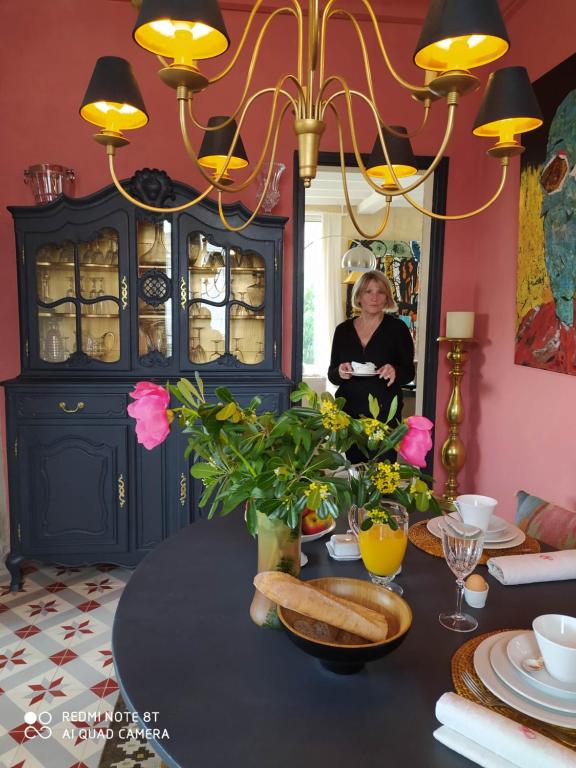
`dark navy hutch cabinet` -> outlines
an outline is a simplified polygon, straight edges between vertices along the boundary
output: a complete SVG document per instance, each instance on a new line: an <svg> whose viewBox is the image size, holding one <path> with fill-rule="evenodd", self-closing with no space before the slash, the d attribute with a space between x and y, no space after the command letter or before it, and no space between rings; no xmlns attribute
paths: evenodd
<svg viewBox="0 0 576 768"><path fill-rule="evenodd" d="M111 186L82 200L63 197L48 205L10 208L15 223L20 305L21 375L4 383L6 396L11 542L7 563L15 590L21 582L21 564L26 558L69 565L104 561L132 566L164 538L195 519L197 494L184 454L185 438L175 430L163 445L149 452L136 443L133 420L126 415L130 392L137 380L150 379L162 384L198 370L209 392L224 383L243 401L260 394L265 410L283 410L289 403L290 381L281 373L282 253L285 218L258 215L242 233L231 232L222 225L215 204L207 200L174 214L151 214L129 203ZM131 194L151 206L178 206L196 195L193 189L173 181L162 171L143 169L128 184ZM251 213L240 205L224 206L231 226L246 222Z"/></svg>

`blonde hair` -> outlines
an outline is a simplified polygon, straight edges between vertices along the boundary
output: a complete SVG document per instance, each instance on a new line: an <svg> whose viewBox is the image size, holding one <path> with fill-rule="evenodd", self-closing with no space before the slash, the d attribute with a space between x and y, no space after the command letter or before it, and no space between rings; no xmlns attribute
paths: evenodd
<svg viewBox="0 0 576 768"><path fill-rule="evenodd" d="M361 310L361 306L359 300L367 289L369 282L374 281L384 288L387 298L384 310L387 313L393 313L398 311L398 306L395 300L391 283L384 273L378 270L372 270L362 274L354 285L351 298L352 307L357 310Z"/></svg>

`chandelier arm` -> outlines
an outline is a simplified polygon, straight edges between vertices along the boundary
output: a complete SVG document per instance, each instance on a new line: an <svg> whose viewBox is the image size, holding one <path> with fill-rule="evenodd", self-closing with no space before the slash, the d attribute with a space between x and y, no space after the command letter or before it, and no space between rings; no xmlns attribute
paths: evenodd
<svg viewBox="0 0 576 768"><path fill-rule="evenodd" d="M339 139L340 161L340 165L344 195L348 214L356 230L366 239L375 239L383 232L387 225L390 213L391 201L390 196L386 200L386 208L383 220L376 232L372 233L365 232L360 226L354 214L349 195L346 176L346 169L344 145L342 131L341 120L335 108L331 104L331 108L335 115Z"/></svg>
<svg viewBox="0 0 576 768"><path fill-rule="evenodd" d="M295 104L292 96L281 88L283 81L293 77L289 75L283 77L275 89L267 88L253 94L246 103L238 120L237 128L225 162L221 171L212 177L208 175L198 161L197 155L190 141L187 130L183 100L180 101L180 123L183 142L188 155L206 181L221 192L236 193L244 190L251 184L261 169L267 152L274 123L274 119L276 112L278 97L281 94L287 97L288 101L282 108L276 125L276 139L279 132L280 124L286 111L291 104L294 109ZM221 184L221 178L226 171L247 112L255 100L265 93L274 93L271 115L269 119L265 141L255 168L245 180L238 184ZM271 159L271 164L274 160L276 143L275 139L273 147L273 155Z"/></svg>
<svg viewBox="0 0 576 768"><path fill-rule="evenodd" d="M369 98L361 92L349 89L346 83L341 77L335 75L329 78L327 83L331 80L338 81L344 88L326 101L324 107L330 106L335 111L334 105L331 103L335 95L345 95L352 139L356 160L365 180L373 190L381 194L393 197L403 195L417 188L426 181L439 165L445 153L452 134L455 122L455 115L457 103L457 98L448 101L448 115L446 128L442 143L433 161L416 182L406 187L401 187L389 160L389 156L384 142L376 108ZM357 145L350 99L351 95L357 96L365 101L372 110L376 120L379 137L383 145L384 155L393 180L397 184L398 189L383 189L372 181L363 162Z"/></svg>
<svg viewBox="0 0 576 768"><path fill-rule="evenodd" d="M382 57L390 73L393 77L402 87L421 98L432 98L432 94L427 86L420 86L414 85L403 79L395 70L386 51L378 26L377 20L373 10L368 0L361 0L369 15L373 26ZM322 18L320 42L320 81L322 82L324 78L324 62L325 42L327 22L331 17L339 13L349 17L357 24L356 19L349 12L339 8L332 9L338 0L329 0L323 11Z"/></svg>
<svg viewBox="0 0 576 768"><path fill-rule="evenodd" d="M254 210L246 222L237 227L232 225L227 221L222 205L222 191L218 189L218 205L220 218L225 228L229 231L234 232L238 232L243 230L251 224L254 219L258 214L265 196L267 192L273 168L273 164L275 159L278 139L281 123L285 113L289 105L288 103L283 106L275 129L270 161L265 182L263 186L262 192L258 200ZM227 191L231 190L228 186Z"/></svg>
<svg viewBox="0 0 576 768"><path fill-rule="evenodd" d="M214 187L212 184L203 192L195 198L182 205L171 207L159 207L151 206L142 202L128 193L122 186L115 172L114 165L114 147L107 147L107 152L109 160L109 169L114 185L120 194L130 202L138 207L151 212L158 213L175 213L191 207L199 202L203 199L211 192Z"/></svg>
<svg viewBox="0 0 576 768"><path fill-rule="evenodd" d="M408 195L404 195L407 202L420 212L432 218L447 221L460 220L472 217L484 211L495 202L500 195L505 185L507 174L509 159L508 157L501 157L502 169L502 173L499 185L494 195L484 204L478 208L463 214L448 215L435 213L420 205Z"/></svg>
<svg viewBox="0 0 576 768"><path fill-rule="evenodd" d="M303 64L302 60L303 42L303 17L301 8L297 0L291 0L293 8L286 6L276 9L267 16L258 36L257 43L252 54L250 64L249 79L251 79L251 73L257 56L261 41L269 25L274 17L280 14L291 14L295 16L297 20L298 34L298 80L302 82L302 72ZM257 0L250 14L237 49L228 65L219 73L208 80L210 84L217 82L225 77L233 68L236 63L243 48L252 25L255 16L264 0Z"/></svg>

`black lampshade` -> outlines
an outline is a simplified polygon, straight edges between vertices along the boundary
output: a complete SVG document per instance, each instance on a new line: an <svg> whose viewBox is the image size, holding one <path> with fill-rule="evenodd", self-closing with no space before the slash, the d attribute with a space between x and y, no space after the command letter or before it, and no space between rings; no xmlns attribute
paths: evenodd
<svg viewBox="0 0 576 768"><path fill-rule="evenodd" d="M174 59L178 63L190 64L193 60L211 58L225 52L229 46L230 41L217 0L143 0L133 31L133 38L142 47L156 54Z"/></svg>
<svg viewBox="0 0 576 768"><path fill-rule="evenodd" d="M510 136L533 130L541 125L543 121L542 113L534 92L526 68L519 66L502 68L490 75L481 105L473 127L473 134L480 136L500 136L504 133Z"/></svg>
<svg viewBox="0 0 576 768"><path fill-rule="evenodd" d="M425 70L444 71L458 69L469 69L494 61L505 53L509 47L509 38L498 5L498 0L432 0L414 55L414 63Z"/></svg>
<svg viewBox="0 0 576 768"><path fill-rule="evenodd" d="M412 175L416 173L417 169L416 159L413 152L409 138L401 138L385 131L385 141L391 163L398 178ZM394 184L382 148L379 137L377 136L367 164L367 171L370 176L383 179L388 184ZM408 134L405 126L390 126L397 133Z"/></svg>
<svg viewBox="0 0 576 768"><path fill-rule="evenodd" d="M118 131L143 127L148 121L148 115L130 63L123 58L112 56L104 56L97 60L90 82L80 108L80 115L86 120L109 130Z"/></svg>
<svg viewBox="0 0 576 768"><path fill-rule="evenodd" d="M227 156L237 128L236 120L231 121L218 130L206 130L198 155L200 165L220 171ZM243 168L248 164L248 159L240 134L237 139L233 154L230 159L227 170ZM226 122L229 118L225 116L211 116L208 122L208 128L213 128Z"/></svg>

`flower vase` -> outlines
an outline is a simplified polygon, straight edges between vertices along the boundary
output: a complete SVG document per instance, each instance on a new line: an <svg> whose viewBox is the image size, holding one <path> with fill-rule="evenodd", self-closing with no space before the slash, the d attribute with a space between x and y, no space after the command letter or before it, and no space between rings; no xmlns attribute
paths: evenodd
<svg viewBox="0 0 576 768"><path fill-rule="evenodd" d="M300 557L301 535L300 528L293 530L281 521L272 519L257 511L258 535L258 562L257 569L258 573L266 571L280 571L298 577L300 573ZM276 610L276 604L256 590L250 608L250 616L257 625L277 629L280 625Z"/></svg>

